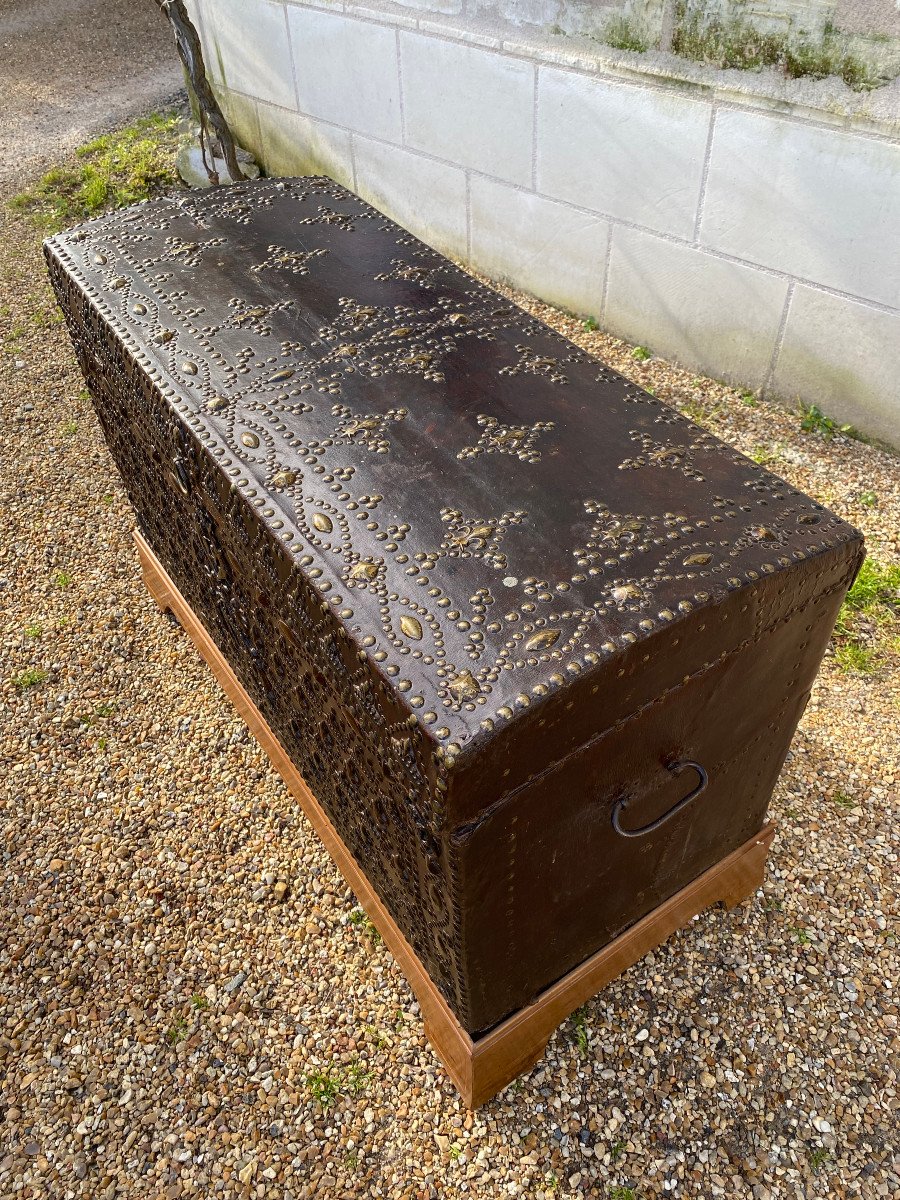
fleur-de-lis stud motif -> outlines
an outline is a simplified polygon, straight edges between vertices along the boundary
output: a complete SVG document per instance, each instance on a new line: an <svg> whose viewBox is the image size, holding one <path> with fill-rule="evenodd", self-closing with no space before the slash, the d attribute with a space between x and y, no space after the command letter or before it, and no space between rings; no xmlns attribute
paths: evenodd
<svg viewBox="0 0 900 1200"><path fill-rule="evenodd" d="M537 437L555 427L552 421L539 421L529 425L512 425L502 424L493 416L481 414L475 419L483 431L476 445L464 447L458 454L459 459L474 458L482 454L501 453L514 455L522 461L534 463L540 460L541 454L534 448Z"/></svg>
<svg viewBox="0 0 900 1200"><path fill-rule="evenodd" d="M382 414L374 413L356 414L343 404L333 405L332 414L339 418L334 433L334 439L337 444L350 443L364 447L377 453L388 453L390 446L386 434L390 424L403 421L408 414L406 408L391 409Z"/></svg>
<svg viewBox="0 0 900 1200"><path fill-rule="evenodd" d="M267 258L249 269L253 272L258 273L267 270L274 270L287 272L295 275L304 276L309 274L309 263L314 259L325 255L329 252L323 248L319 248L308 250L294 250L276 245L269 245Z"/></svg>

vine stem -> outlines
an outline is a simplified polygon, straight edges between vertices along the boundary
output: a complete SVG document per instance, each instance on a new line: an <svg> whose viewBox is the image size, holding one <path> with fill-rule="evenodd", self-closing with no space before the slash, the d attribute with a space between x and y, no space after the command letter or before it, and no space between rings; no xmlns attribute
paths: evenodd
<svg viewBox="0 0 900 1200"><path fill-rule="evenodd" d="M246 178L238 163L235 142L207 77L199 36L186 11L184 0L155 0L156 4L167 18L172 26L179 54L187 73L189 84L197 101L200 118L200 144L203 164L211 184L218 185L220 181L215 168L215 147L211 145L210 129L219 143L232 180L237 181Z"/></svg>

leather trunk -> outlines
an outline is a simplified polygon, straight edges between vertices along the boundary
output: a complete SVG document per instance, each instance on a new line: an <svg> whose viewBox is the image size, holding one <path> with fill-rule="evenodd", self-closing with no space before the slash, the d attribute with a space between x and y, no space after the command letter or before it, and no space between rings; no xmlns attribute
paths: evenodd
<svg viewBox="0 0 900 1200"><path fill-rule="evenodd" d="M311 177L181 193L103 218L46 242L49 270L105 435L147 540L252 696L465 1029L474 1036L486 1031L758 831L841 603L863 556L861 537L852 527L563 339L335 184Z"/></svg>

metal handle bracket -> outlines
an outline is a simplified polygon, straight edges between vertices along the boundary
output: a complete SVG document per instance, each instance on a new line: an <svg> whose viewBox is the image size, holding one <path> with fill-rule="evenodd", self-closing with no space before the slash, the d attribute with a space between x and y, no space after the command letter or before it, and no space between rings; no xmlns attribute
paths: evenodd
<svg viewBox="0 0 900 1200"><path fill-rule="evenodd" d="M696 787L656 820L634 830L625 829L621 824L621 818L628 806L628 797L623 797L617 801L612 811L612 825L615 832L621 836L629 838L639 837L651 833L673 817L706 789L709 781L707 771L699 764L691 760L685 760L668 764L668 769L676 775L689 768L696 772L700 781Z"/></svg>

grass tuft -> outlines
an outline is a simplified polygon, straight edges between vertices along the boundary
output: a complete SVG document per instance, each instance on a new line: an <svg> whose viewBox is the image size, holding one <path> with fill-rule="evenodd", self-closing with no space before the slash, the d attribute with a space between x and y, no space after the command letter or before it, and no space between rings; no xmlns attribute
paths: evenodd
<svg viewBox="0 0 900 1200"><path fill-rule="evenodd" d="M871 675L879 666L879 650L885 646L890 650L896 642L891 635L900 614L900 564L883 564L872 558L866 558L843 604L836 623L834 655L838 665L845 671L862 675Z"/></svg>
<svg viewBox="0 0 900 1200"><path fill-rule="evenodd" d="M900 564L885 565L870 557L865 559L855 580L845 600L845 608L852 610L872 613L876 609L883 606L895 609L900 608Z"/></svg>
<svg viewBox="0 0 900 1200"><path fill-rule="evenodd" d="M175 154L180 138L178 130L180 118L173 114L153 114L119 131L98 137L78 149L74 163L56 167L46 173L34 187L13 197L9 207L30 217L43 232L51 233L104 212L144 200L161 191L179 185L175 166Z"/></svg>
<svg viewBox="0 0 900 1200"><path fill-rule="evenodd" d="M23 691L36 686L44 682L48 677L48 671L38 668L29 668L16 675L11 681L18 690Z"/></svg>

